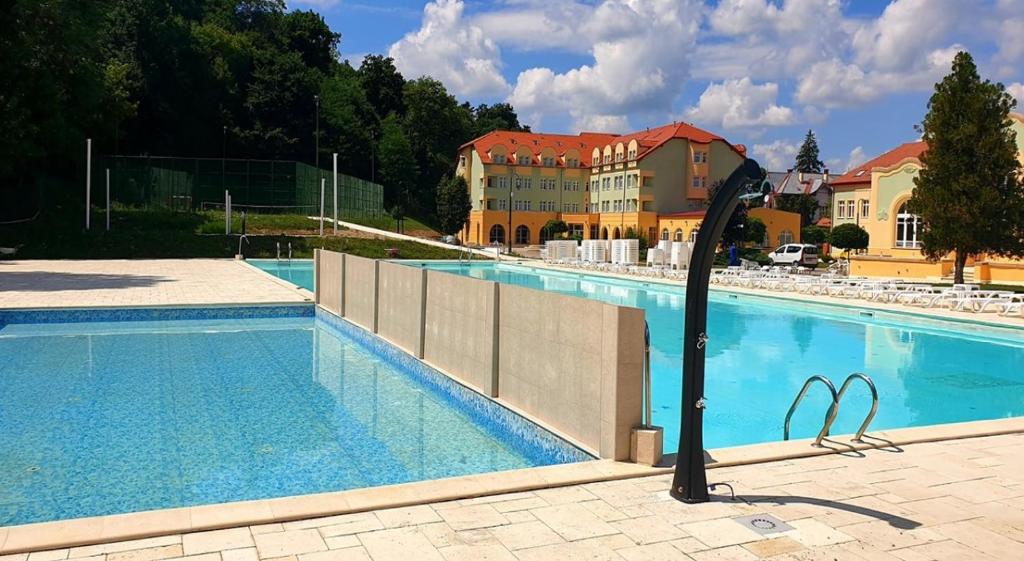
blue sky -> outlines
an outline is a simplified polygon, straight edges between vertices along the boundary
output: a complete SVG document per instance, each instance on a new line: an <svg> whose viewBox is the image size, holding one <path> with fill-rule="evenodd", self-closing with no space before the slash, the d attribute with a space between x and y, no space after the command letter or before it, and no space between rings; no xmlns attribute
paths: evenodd
<svg viewBox="0 0 1024 561"><path fill-rule="evenodd" d="M389 53L405 76L434 75L461 99L475 103L512 102L523 121L542 131L575 133L581 130L628 132L681 119L747 145L754 157L771 170L788 168L806 130L814 129L826 164L839 173L918 135L912 127L921 120L933 84L949 70L950 59L961 48L973 54L984 76L1002 82L1024 104L1024 0L500 0L492 2L469 0L289 0L290 8L318 10L342 37L341 53L356 65L365 53Z"/></svg>

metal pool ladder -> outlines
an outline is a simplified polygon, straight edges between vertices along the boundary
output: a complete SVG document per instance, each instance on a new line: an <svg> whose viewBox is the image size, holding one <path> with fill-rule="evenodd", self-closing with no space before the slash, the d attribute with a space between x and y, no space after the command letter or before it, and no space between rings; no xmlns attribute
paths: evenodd
<svg viewBox="0 0 1024 561"><path fill-rule="evenodd" d="M464 257L467 266L471 264L473 254L471 248L467 245L465 245L460 247L458 258L458 263L460 267L463 265Z"/></svg>
<svg viewBox="0 0 1024 561"><path fill-rule="evenodd" d="M826 413L823 425L812 445L819 448L824 437L828 435L831 427L837 417L841 400L853 381L860 380L867 384L872 396L872 404L871 409L852 440L856 442L863 442L862 438L864 433L873 419L878 409L878 395L876 387L872 380L866 375L862 373L852 373L845 380L838 391L833 384L827 377L820 375L814 375L807 379L788 411L784 423L784 440L789 440L791 419L798 406L812 385L816 382L823 383L831 393L832 403Z"/></svg>

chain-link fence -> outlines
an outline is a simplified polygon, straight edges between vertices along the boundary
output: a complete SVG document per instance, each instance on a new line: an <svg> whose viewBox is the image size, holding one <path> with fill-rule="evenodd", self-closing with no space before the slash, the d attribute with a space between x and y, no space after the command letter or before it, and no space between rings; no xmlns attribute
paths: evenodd
<svg viewBox="0 0 1024 561"><path fill-rule="evenodd" d="M230 193L233 206L264 212L317 214L320 206L320 178L325 180L325 215L333 212L333 187L331 170L322 170L296 161L128 156L104 156L96 158L93 165L93 194L103 194L106 169L110 171L111 200L127 206L149 208L163 208L186 211L223 208L225 190ZM338 205L341 216L383 217L383 189L381 185L338 173Z"/></svg>

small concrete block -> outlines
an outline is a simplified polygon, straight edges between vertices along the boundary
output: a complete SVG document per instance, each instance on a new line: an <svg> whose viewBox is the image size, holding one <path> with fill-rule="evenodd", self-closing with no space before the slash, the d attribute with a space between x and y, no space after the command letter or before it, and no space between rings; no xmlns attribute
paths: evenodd
<svg viewBox="0 0 1024 561"><path fill-rule="evenodd" d="M662 460L664 429L661 427L652 427L650 428L633 428L631 435L631 448L630 459L635 463L651 466L657 465Z"/></svg>

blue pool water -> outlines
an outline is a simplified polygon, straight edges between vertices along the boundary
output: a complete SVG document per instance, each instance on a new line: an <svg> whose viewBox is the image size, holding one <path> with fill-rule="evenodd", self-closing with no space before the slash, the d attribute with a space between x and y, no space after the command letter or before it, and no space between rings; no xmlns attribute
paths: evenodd
<svg viewBox="0 0 1024 561"><path fill-rule="evenodd" d="M706 387L705 444L710 448L782 440L785 413L805 380L812 374L825 374L839 385L850 372L866 372L878 386L880 407L871 429L896 428L1024 415L1024 330L991 328L965 322L930 320L906 314L875 312L867 318L860 309L808 304L713 291L709 311ZM553 272L515 265L486 263L463 266L441 262L415 264L458 274L642 308L651 328L654 421L665 428L665 452L676 451L679 431L684 292L683 288L582 274ZM828 401L824 387L814 387L793 419L793 438L812 437L820 428ZM857 383L848 392L833 430L833 434L854 433L871 404L867 390Z"/></svg>
<svg viewBox="0 0 1024 561"><path fill-rule="evenodd" d="M90 322L89 312L26 315L0 311L0 526L77 517L350 489L587 459L582 453L535 426L424 367L404 362L397 353L343 322L312 317L308 306L272 317L182 319L134 314L140 321L122 321L135 313L97 313Z"/></svg>

